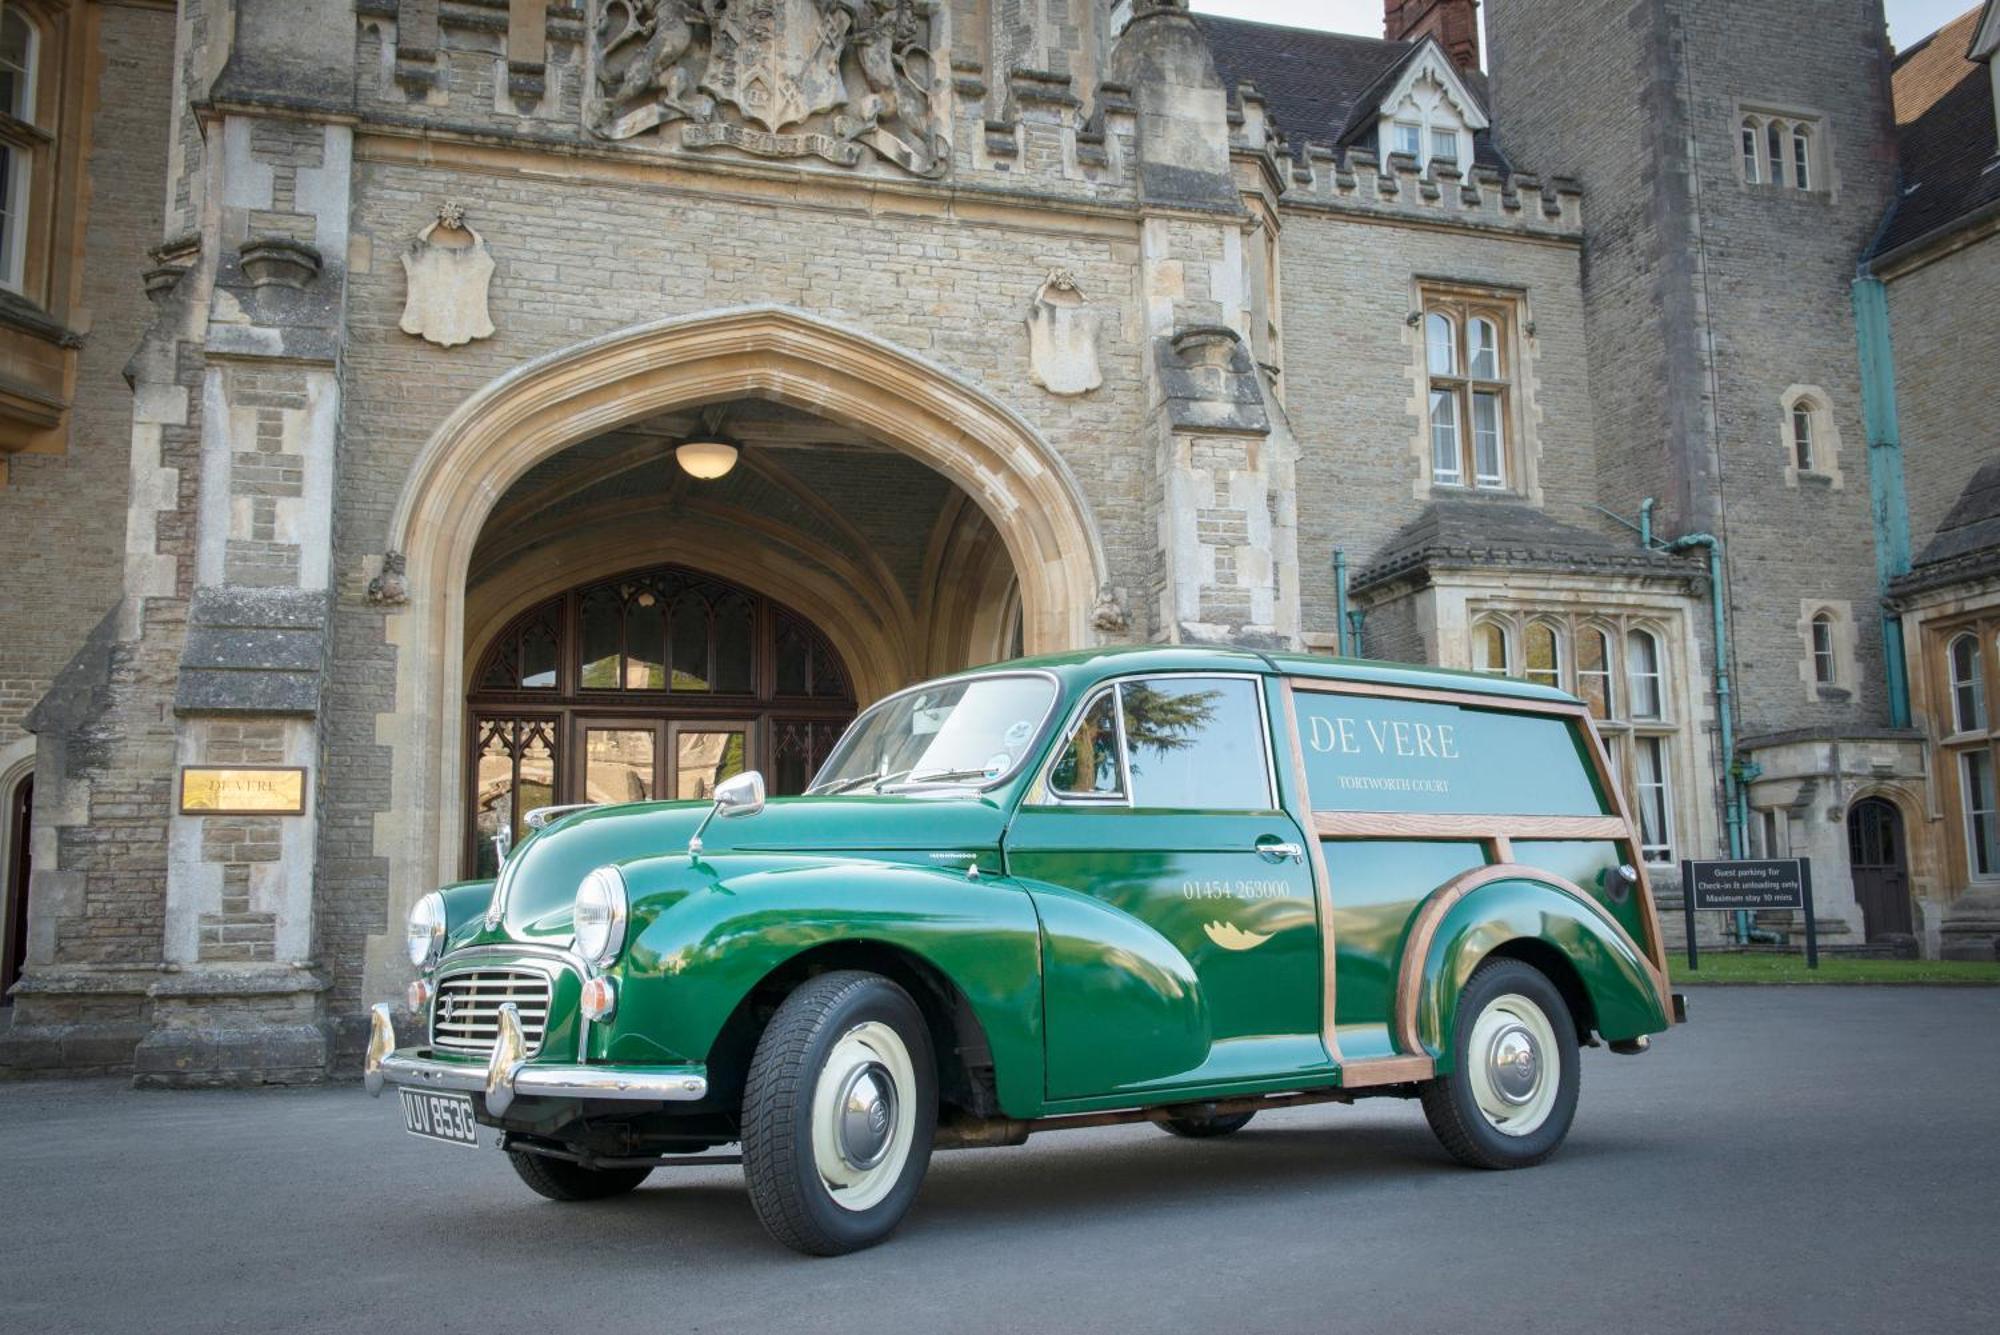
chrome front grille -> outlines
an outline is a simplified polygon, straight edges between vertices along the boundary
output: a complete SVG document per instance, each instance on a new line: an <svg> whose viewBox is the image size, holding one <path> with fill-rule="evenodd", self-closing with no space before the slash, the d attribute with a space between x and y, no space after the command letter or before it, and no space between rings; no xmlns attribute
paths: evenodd
<svg viewBox="0 0 2000 1335"><path fill-rule="evenodd" d="M499 1008L510 1001L516 1006L528 1055L538 1053L547 1023L552 983L546 974L532 969L493 967L453 972L439 979L431 1014L431 1046L437 1049L488 1056L497 1042Z"/></svg>

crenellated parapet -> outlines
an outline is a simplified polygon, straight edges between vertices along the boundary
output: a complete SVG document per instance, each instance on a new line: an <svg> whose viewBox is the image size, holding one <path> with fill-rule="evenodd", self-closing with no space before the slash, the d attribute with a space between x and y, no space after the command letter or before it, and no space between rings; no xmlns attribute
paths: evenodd
<svg viewBox="0 0 2000 1335"><path fill-rule="evenodd" d="M1312 209L1364 214L1421 223L1479 227L1571 240L1581 239L1584 227L1582 186L1566 176L1545 177L1479 162L1466 169L1440 161L1421 165L1410 154L1390 153L1385 161L1370 149L1289 140L1269 114L1263 98L1247 82L1234 89L1229 111L1230 144L1239 184L1247 192L1262 188L1284 209Z"/></svg>
<svg viewBox="0 0 2000 1335"><path fill-rule="evenodd" d="M1572 239L1582 236L1582 186L1567 177L1548 178L1476 164L1466 171L1438 162L1421 169L1412 157L1392 153L1385 164L1372 152L1353 148L1342 154L1315 144L1291 160L1290 185L1282 201L1287 208L1324 208L1434 222L1488 227Z"/></svg>

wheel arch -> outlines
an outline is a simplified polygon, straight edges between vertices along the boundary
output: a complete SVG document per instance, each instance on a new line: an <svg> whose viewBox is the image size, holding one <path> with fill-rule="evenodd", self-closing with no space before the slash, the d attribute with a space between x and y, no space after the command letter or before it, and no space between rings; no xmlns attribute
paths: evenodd
<svg viewBox="0 0 2000 1335"><path fill-rule="evenodd" d="M908 947L879 939L861 938L826 943L805 949L774 966L742 997L719 1031L707 1057L712 1094L733 1106L740 1104L751 1055L780 1003L803 982L826 972L849 969L877 974L894 982L910 995L929 1026L941 1101L986 1117L1000 1112L995 1059L986 1028L967 992L941 966Z"/></svg>
<svg viewBox="0 0 2000 1335"><path fill-rule="evenodd" d="M1398 1040L1408 1053L1431 1056L1440 1075L1449 1073L1457 999L1478 966L1496 955L1518 959L1544 973L1563 995L1584 1043L1593 1030L1611 1041L1666 1030L1670 1023L1664 982L1638 945L1589 894L1560 877L1528 867L1501 865L1487 867L1438 888L1419 907L1405 946L1398 980L1396 1016Z"/></svg>
<svg viewBox="0 0 2000 1335"><path fill-rule="evenodd" d="M1517 937L1501 943L1486 954L1481 963L1498 958L1513 959L1534 968L1548 978L1562 996L1574 1022L1579 1043L1587 1046L1595 1041L1592 1036L1597 1026L1595 1002L1574 963L1561 949L1538 937Z"/></svg>

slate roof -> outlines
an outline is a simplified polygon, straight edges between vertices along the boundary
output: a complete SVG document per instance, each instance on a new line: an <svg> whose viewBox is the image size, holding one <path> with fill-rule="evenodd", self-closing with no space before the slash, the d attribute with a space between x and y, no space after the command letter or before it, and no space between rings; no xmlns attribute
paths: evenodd
<svg viewBox="0 0 2000 1335"><path fill-rule="evenodd" d="M1208 41L1232 103L1239 85L1249 82L1266 101L1268 111L1296 155L1308 143L1379 151L1375 113L1383 96L1418 50L1419 44L1194 14ZM1504 170L1509 166L1487 130L1475 133L1475 162ZM1459 72L1482 112L1490 114L1487 80L1483 71Z"/></svg>
<svg viewBox="0 0 2000 1335"><path fill-rule="evenodd" d="M2000 157L1990 76L1984 65L1966 58L1985 7L1979 5L1896 56L1892 75L1903 192L1871 254L1878 257L2000 202L2000 167L1987 168Z"/></svg>
<svg viewBox="0 0 2000 1335"><path fill-rule="evenodd" d="M1634 540L1623 541L1555 520L1539 509L1517 501L1467 497L1434 501L1394 536L1376 558L1355 576L1354 589L1362 590L1410 572L1435 567L1500 566L1515 569L1681 579L1703 573L1697 558L1641 548Z"/></svg>
<svg viewBox="0 0 2000 1335"><path fill-rule="evenodd" d="M2000 571L2000 456L1979 467L1929 543L1914 561L1912 571L1895 581L1892 591L1899 595Z"/></svg>

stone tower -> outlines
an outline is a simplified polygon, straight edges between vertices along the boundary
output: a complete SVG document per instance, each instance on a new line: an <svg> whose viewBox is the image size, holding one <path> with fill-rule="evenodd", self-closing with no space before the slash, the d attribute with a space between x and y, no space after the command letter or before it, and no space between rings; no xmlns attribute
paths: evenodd
<svg viewBox="0 0 2000 1335"><path fill-rule="evenodd" d="M1586 302L1601 489L1607 503L1629 514L1656 497L1662 534L1709 531L1724 540L1732 639L1766 647L1736 662L1742 732L1872 727L1887 720L1867 454L1849 282L1894 192L1895 164L1885 77L1885 28L1880 4L1828 7L1794 2L1749 6L1716 0L1656 0L1636 5L1564 0L1493 0L1487 15L1495 120L1508 127L1507 151L1582 180L1592 221L1586 240ZM1832 681L1816 681L1808 669L1810 623L1819 609L1831 613L1837 659Z"/></svg>

